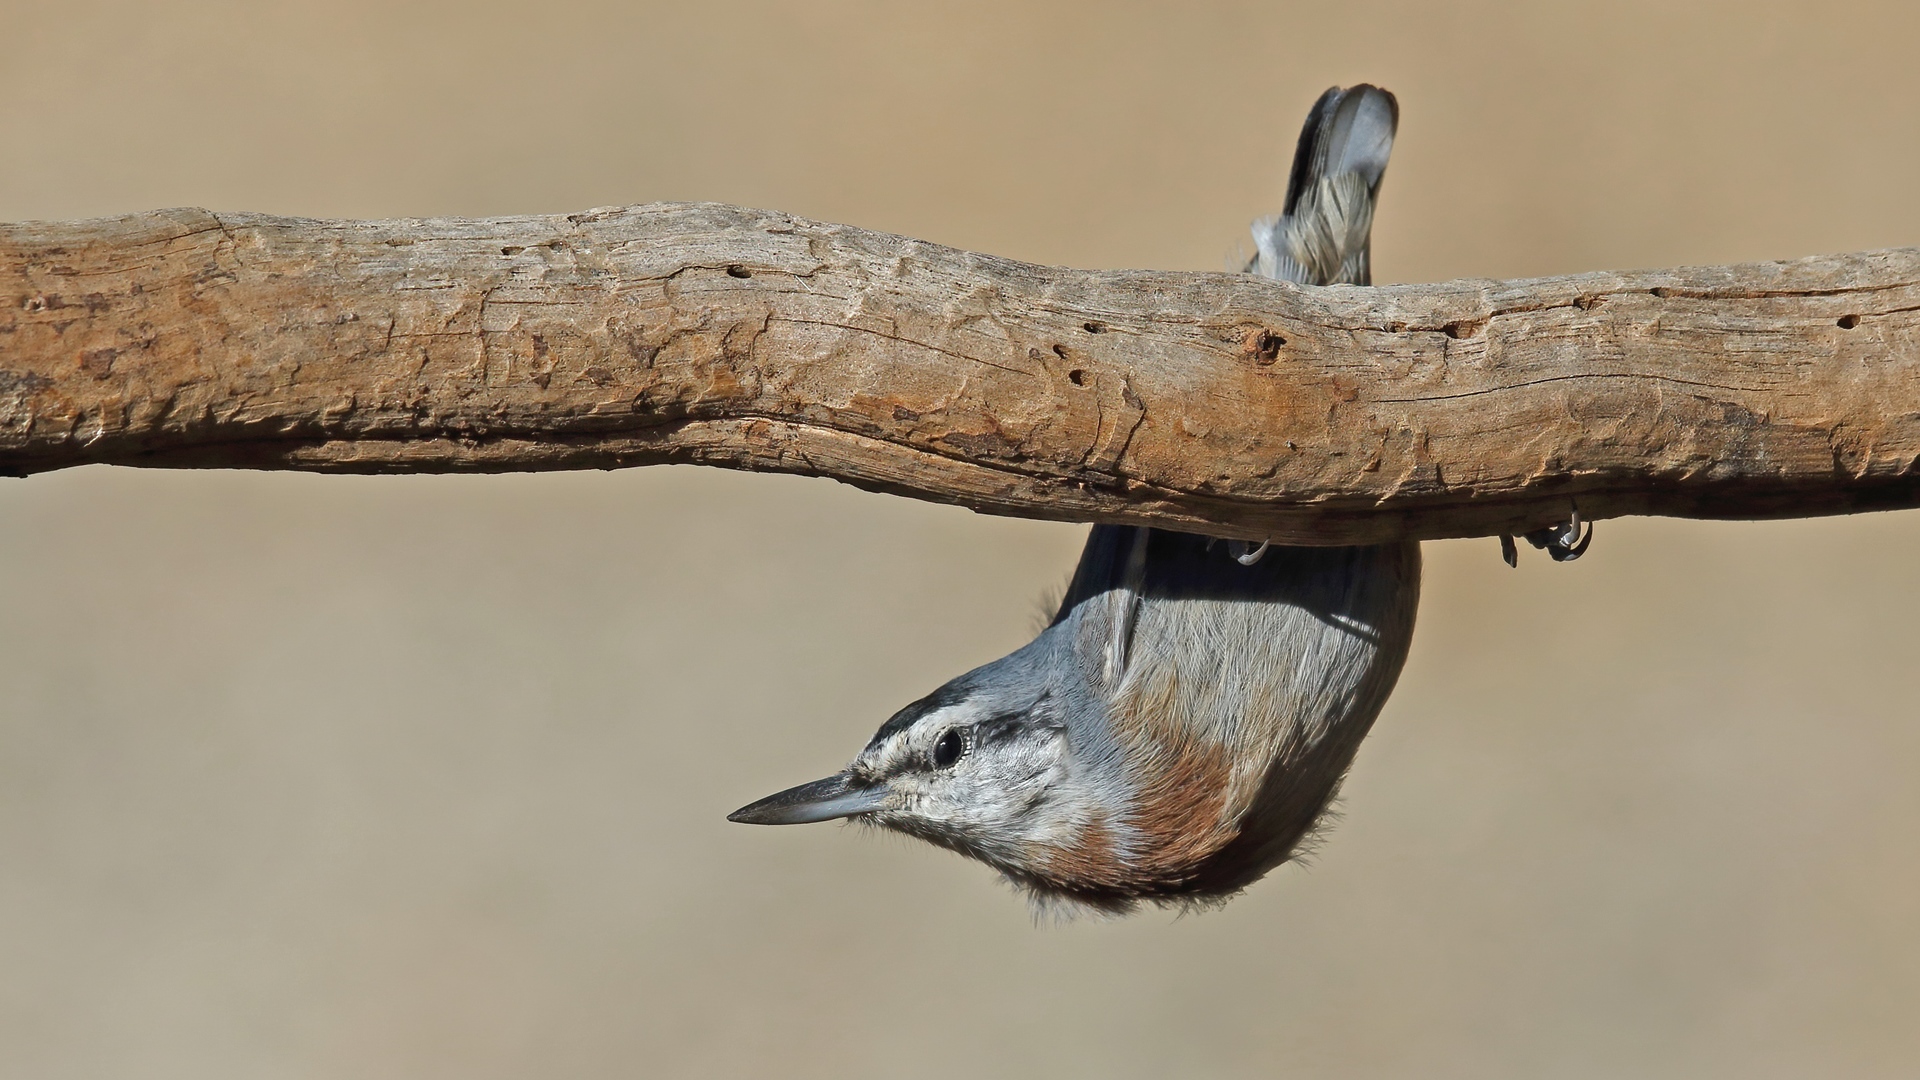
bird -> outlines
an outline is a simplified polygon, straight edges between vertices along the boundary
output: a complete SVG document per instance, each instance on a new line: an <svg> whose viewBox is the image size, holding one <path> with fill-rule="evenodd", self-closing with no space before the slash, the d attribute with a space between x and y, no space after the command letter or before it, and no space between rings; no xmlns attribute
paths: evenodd
<svg viewBox="0 0 1920 1080"><path fill-rule="evenodd" d="M743 806L729 820L757 824L795 824L849 818L930 842L990 865L1041 908L1065 915L1126 913L1147 904L1184 909L1218 905L1312 846L1321 820L1401 671L1412 637L1421 580L1418 542L1338 547L1258 545L1150 527L1095 524L1057 611L1036 638L1015 652L961 675L894 713L844 770ZM1281 214L1255 222L1248 272L1307 285L1370 284L1369 227L1399 118L1396 98L1384 89L1364 84L1327 90L1314 105L1299 137Z"/></svg>

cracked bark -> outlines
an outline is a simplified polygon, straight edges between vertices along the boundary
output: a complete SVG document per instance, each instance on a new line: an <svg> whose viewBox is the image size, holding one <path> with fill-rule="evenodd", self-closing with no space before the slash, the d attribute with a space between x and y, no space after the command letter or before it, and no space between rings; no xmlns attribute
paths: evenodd
<svg viewBox="0 0 1920 1080"><path fill-rule="evenodd" d="M86 463L362 472L517 471L682 462L828 476L866 488L1021 516L1154 524L1247 539L1335 543L1517 532L1581 515L1787 518L1920 504L1920 248L1751 265L1397 287L1308 289L1231 274L1095 272L1039 267L837 225L717 205L658 205L539 218L333 222L179 210L84 222L0 225L0 472L23 475Z"/></svg>

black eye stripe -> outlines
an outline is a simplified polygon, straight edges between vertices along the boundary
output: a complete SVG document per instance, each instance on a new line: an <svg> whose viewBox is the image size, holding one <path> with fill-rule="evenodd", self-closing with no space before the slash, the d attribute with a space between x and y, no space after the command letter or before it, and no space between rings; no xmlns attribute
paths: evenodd
<svg viewBox="0 0 1920 1080"><path fill-rule="evenodd" d="M1022 713L1006 713L994 717L980 723L976 729L981 742L991 744L1007 741L1018 736L1026 726L1028 717Z"/></svg>

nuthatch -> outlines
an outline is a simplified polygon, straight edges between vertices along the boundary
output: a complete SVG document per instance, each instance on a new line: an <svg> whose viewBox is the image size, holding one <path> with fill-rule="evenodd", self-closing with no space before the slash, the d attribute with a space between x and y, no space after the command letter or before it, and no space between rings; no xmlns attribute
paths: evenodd
<svg viewBox="0 0 1920 1080"><path fill-rule="evenodd" d="M1034 642L961 676L894 714L843 772L768 797L730 814L731 821L781 825L852 817L930 841L991 865L1042 902L1123 912L1138 901L1193 905L1228 898L1301 851L1400 673L1410 644L1419 588L1420 556L1417 542L1355 547L1252 546L1153 528L1099 525L1093 528L1059 611ZM1302 284L1370 283L1368 246L1373 207L1397 125L1397 103L1387 91L1362 85L1323 94L1301 133L1282 215L1253 225L1257 254L1246 269Z"/></svg>

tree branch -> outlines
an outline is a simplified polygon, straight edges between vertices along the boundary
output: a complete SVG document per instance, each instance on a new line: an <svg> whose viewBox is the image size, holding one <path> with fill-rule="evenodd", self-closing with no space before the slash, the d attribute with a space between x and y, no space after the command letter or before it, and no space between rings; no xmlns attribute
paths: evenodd
<svg viewBox="0 0 1920 1080"><path fill-rule="evenodd" d="M552 217L343 222L176 210L85 222L0 225L0 471L21 475L87 463L368 472L568 470L679 462L829 476L861 487L1020 516L1155 524L1236 537L1319 543L1510 533L1563 520L1635 514L1747 518L1815 515L1920 505L1920 248L1743 266L1377 288L1302 288L1235 274L1082 271L1034 266L868 231L718 205L671 204Z"/></svg>

